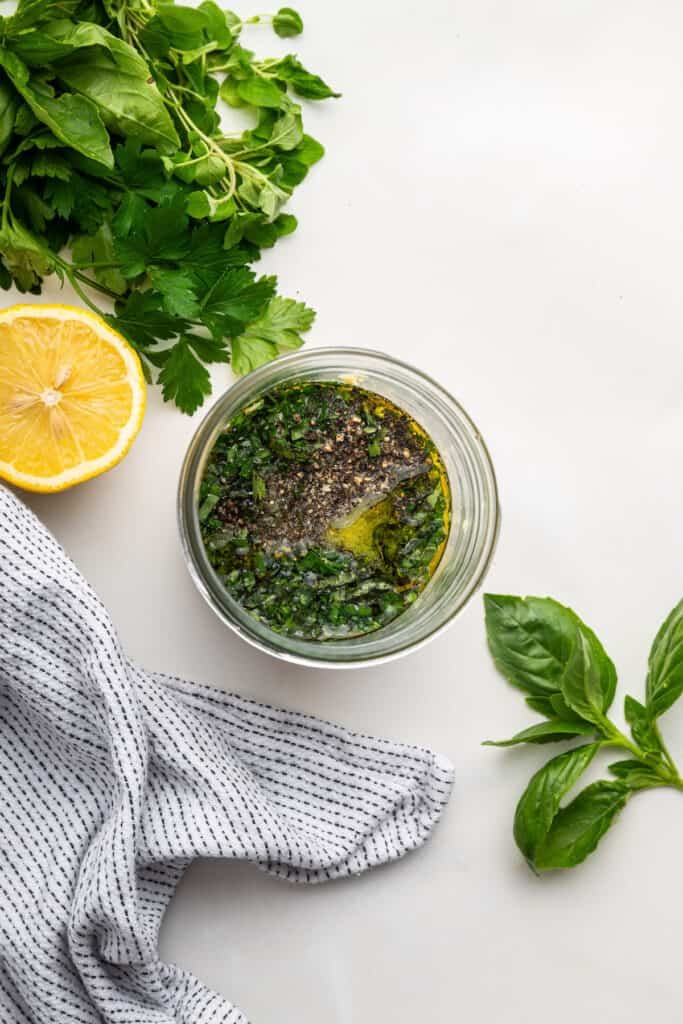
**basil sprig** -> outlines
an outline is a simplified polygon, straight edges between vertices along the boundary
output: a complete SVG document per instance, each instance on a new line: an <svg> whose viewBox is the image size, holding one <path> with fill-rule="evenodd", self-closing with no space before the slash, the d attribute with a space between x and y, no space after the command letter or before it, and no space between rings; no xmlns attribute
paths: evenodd
<svg viewBox="0 0 683 1024"><path fill-rule="evenodd" d="M597 637L572 610L549 598L485 595L487 641L496 666L505 678L525 694L527 704L545 719L508 739L485 744L504 747L525 743L567 742L581 738L587 741L549 760L531 779L517 806L514 822L514 840L534 872L578 866L593 851L633 794L640 790L668 786L683 790L683 781L661 737L657 720L683 694L683 600L676 606L659 630L650 652L645 705L626 695L623 712L632 737L625 735L607 715L615 695L617 678L615 668ZM602 748L625 750L629 757L607 766L614 779L594 781L565 804L561 804Z"/></svg>

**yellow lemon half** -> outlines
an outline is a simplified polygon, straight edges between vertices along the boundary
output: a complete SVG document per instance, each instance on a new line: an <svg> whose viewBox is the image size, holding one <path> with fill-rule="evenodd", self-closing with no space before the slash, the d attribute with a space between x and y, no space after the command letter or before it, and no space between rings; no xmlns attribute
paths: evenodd
<svg viewBox="0 0 683 1024"><path fill-rule="evenodd" d="M139 358L130 345L98 316L72 306L46 305L17 305L0 312L0 477L30 491L59 491L96 476L118 463L128 450L141 425L147 396Z"/></svg>

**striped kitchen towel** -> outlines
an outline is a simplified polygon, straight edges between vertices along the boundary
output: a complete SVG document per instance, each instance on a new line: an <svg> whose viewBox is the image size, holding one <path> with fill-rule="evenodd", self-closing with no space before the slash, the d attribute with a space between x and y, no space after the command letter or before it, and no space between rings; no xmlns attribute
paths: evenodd
<svg viewBox="0 0 683 1024"><path fill-rule="evenodd" d="M9 491L0 488L0 1021L4 1024L171 1024L247 1024L242 1013L187 972L160 961L157 950L160 921L184 868L197 856L246 859L277 876L301 884L349 876L398 857L424 843L439 818L453 782L450 763L426 750L361 736L304 714L275 709L219 690L144 671L126 659L105 608L47 530Z"/></svg>

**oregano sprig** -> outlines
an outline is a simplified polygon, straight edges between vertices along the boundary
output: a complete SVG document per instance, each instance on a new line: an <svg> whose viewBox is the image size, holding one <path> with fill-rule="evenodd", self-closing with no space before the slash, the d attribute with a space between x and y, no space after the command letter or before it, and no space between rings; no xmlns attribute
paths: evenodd
<svg viewBox="0 0 683 1024"><path fill-rule="evenodd" d="M661 736L657 719L683 694L683 600L675 607L655 637L649 657L645 705L627 694L623 711L631 733L630 738L607 716L615 695L617 678L615 668L597 637L572 610L549 598L485 595L487 641L496 666L508 681L526 694L526 703L544 719L504 741L487 741L487 745L505 747L525 743L565 742L580 739L587 741L552 758L531 779L517 806L514 822L514 840L534 872L577 866L593 851L631 797L638 791L666 786L683 790L683 780ZM628 756L607 766L613 778L592 782L565 805L561 804L602 748L620 750Z"/></svg>

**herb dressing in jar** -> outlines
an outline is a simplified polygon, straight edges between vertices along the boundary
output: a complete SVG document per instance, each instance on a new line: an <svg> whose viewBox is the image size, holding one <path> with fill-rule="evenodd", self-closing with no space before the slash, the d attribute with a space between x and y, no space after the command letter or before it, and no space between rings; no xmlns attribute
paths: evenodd
<svg viewBox="0 0 683 1024"><path fill-rule="evenodd" d="M449 534L451 501L448 477L439 452L429 436L409 414L379 395L345 382L298 382L276 386L231 419L216 440L205 468L199 494L200 531L209 562L230 594L249 614L276 632L309 640L332 640L365 635L392 621L414 602L436 570Z"/></svg>

